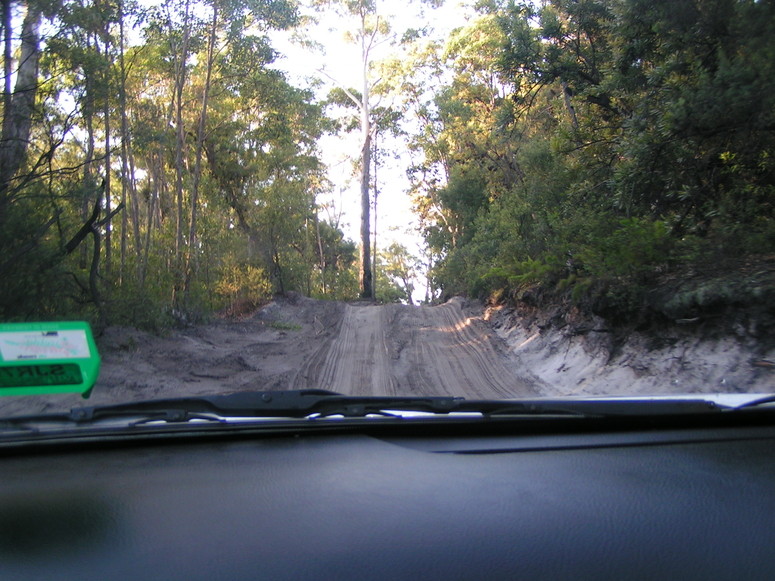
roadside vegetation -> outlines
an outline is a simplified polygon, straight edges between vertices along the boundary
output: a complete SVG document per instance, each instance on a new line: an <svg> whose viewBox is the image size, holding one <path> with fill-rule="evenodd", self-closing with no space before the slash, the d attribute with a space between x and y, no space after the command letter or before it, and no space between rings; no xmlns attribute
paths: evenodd
<svg viewBox="0 0 775 581"><path fill-rule="evenodd" d="M241 313L280 293L296 292L317 298L410 301L421 272L428 271L428 301L458 294L577 305L614 321L638 319L648 312L680 320L719 304L756 303L772 310L775 296L775 5L752 0L553 0L539 3L481 0L466 25L440 38L428 27L394 31L376 1L334 2L362 55L363 90L338 86L322 99L314 86L295 87L276 66L271 31L305 29L311 13L332 9L330 2L178 0L153 6L120 0L4 0L2 26L4 77L0 150L0 320L88 317L99 325L126 323L152 328L201 318L218 311ZM383 156L378 135L404 140L411 192L427 249L422 260L400 243L372 249L367 211L379 192L368 169ZM352 168L359 177L367 220L359 242L347 239L333 211L318 200L342 185L329 183L318 144L324 134L360 130L364 148ZM396 56L376 61L368 43L377 39L391 46Z"/></svg>
<svg viewBox="0 0 775 581"><path fill-rule="evenodd" d="M694 300L673 317L688 316L705 306L767 300L773 309L775 233L775 16L772 3L737 0L698 2L666 0L557 0L536 6L497 1L481 3L480 18L452 38L438 63L455 73L427 108L428 127L412 144L423 160L413 169L419 210L425 220L426 239L434 256L433 280L446 296L461 293L508 296L543 303L570 301L617 321L636 318L649 309L658 313L672 297L653 293L667 283L675 294L692 294L696 286L725 287L734 273L760 273L753 286L721 299L722 287Z"/></svg>

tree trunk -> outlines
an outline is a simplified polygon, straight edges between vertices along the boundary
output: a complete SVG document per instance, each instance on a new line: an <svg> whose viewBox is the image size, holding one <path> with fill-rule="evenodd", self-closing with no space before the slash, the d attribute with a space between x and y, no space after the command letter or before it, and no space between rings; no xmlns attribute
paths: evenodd
<svg viewBox="0 0 775 581"><path fill-rule="evenodd" d="M86 150L83 165L83 183L85 187L85 191L81 201L81 220L86 221L89 216L90 208L90 201L89 197L95 188L95 181L93 175L93 163L95 144L93 120L94 114L94 84L90 69L86 71L84 82L85 88L84 101L82 107L82 113L86 128ZM88 263L88 250L86 246L81 246L79 261L79 268L86 270ZM91 49L91 37L87 34L87 48Z"/></svg>
<svg viewBox="0 0 775 581"><path fill-rule="evenodd" d="M104 178L104 199L106 215L110 215L112 210L111 205L111 144L110 135L111 131L110 114L110 89L105 91L103 108L104 124L105 137L104 142L105 151L104 168L105 175ZM108 221L105 225L105 274L110 275L112 268L112 224ZM106 33L104 46L105 50L105 67L103 77L103 82L106 88L110 86L110 80L109 45Z"/></svg>
<svg viewBox="0 0 775 581"><path fill-rule="evenodd" d="M374 193L373 198L373 226L372 267L372 274L373 278L372 289L372 294L371 299L376 300L377 259L378 203L378 182L377 178L378 168L378 135L376 129L374 133L373 146L374 167L373 174L373 189Z"/></svg>
<svg viewBox="0 0 775 581"><path fill-rule="evenodd" d="M143 257L140 266L139 280L141 289L145 288L146 276L148 271L149 253L152 239L151 237L154 224L154 218L155 214L158 210L159 187L159 180L158 175L161 171L157 169L156 156L152 154L148 165L151 172L152 184L149 196L148 208L145 238L145 242L143 246Z"/></svg>
<svg viewBox="0 0 775 581"><path fill-rule="evenodd" d="M315 225L316 231L317 247L319 258L319 262L321 273L321 277L322 291L324 296L327 296L326 266L325 254L323 248L320 230L320 223L317 208L315 208Z"/></svg>
<svg viewBox="0 0 775 581"><path fill-rule="evenodd" d="M121 140L121 203L125 208L130 195L129 189L132 181L134 176L129 174L128 151L129 144L128 123L126 108L126 77L124 37L124 20L123 2L119 0L117 4L118 11L119 37L119 64L120 76L118 80L118 91L121 128L120 132ZM126 273L126 266L130 213L125 210L122 216L120 247L120 282L122 286ZM132 196L131 207L131 217L134 224L136 224L136 202Z"/></svg>
<svg viewBox="0 0 775 581"><path fill-rule="evenodd" d="M370 133L366 133L361 158L362 169L361 174L361 226L360 231L361 239L359 276L360 282L360 298L373 298L373 275L371 265L370 224L370 184L371 142Z"/></svg>
<svg viewBox="0 0 775 581"><path fill-rule="evenodd" d="M577 115L575 109L571 100L570 90L566 82L562 82L561 84L565 106L574 131L579 131L579 125Z"/></svg>
<svg viewBox="0 0 775 581"><path fill-rule="evenodd" d="M0 225L4 219L10 199L10 186L12 180L24 163L31 129L32 118L37 90L39 51L39 30L41 15L40 8L29 6L23 22L21 36L20 58L17 73L15 89L10 101L10 108L3 110L2 138L0 140Z"/></svg>
<svg viewBox="0 0 775 581"><path fill-rule="evenodd" d="M11 0L2 0L3 13L2 18L4 49L4 88L3 99L4 111L8 112L11 108L12 88L13 55L12 54L12 19Z"/></svg>
<svg viewBox="0 0 775 581"><path fill-rule="evenodd" d="M370 176L371 154L371 125L369 100L370 96L370 86L368 74L369 56L372 38L367 34L366 25L366 12L362 9L361 16L362 79L363 87L360 106L362 146L361 157L361 225L360 229L361 241L359 274L360 292L361 298L373 299L373 273L371 265L370 226Z"/></svg>
<svg viewBox="0 0 775 581"><path fill-rule="evenodd" d="M190 3L186 1L185 10L183 36L177 67L175 83L175 113L176 135L175 163L176 181L175 191L176 199L176 236L174 265L176 282L173 291L172 303L176 306L180 298L179 293L183 282L181 278L185 222L183 200L184 194L183 177L185 170L184 166L185 132L183 124L183 91L186 79L187 67L186 63L188 54L191 30L190 15Z"/></svg>
<svg viewBox="0 0 775 581"><path fill-rule="evenodd" d="M208 43L206 75L205 84L203 88L202 106L198 125L193 182L190 205L190 217L188 237L188 243L184 271L184 303L188 303L191 279L193 274L193 255L195 251L196 243L197 208L202 169L202 162L208 106L210 88L215 55L215 43L217 35L218 10L216 5L212 6L213 11L210 36Z"/></svg>
<svg viewBox="0 0 775 581"><path fill-rule="evenodd" d="M127 131L127 158L129 166L129 193L131 205L132 235L133 233L135 253L138 263L138 270L144 246L142 242L140 230L141 220L139 201L135 176L135 165L131 139ZM149 210L147 214L147 228L149 232L151 228L151 220L152 212Z"/></svg>

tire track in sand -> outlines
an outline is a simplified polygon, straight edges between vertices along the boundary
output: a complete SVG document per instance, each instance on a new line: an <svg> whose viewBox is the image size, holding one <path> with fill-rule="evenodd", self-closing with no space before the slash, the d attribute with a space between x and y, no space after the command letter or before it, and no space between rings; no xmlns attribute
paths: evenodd
<svg viewBox="0 0 775 581"><path fill-rule="evenodd" d="M480 398L524 397L536 394L536 390L516 373L498 347L499 341L480 317L468 317L463 313L459 299L440 306L418 307L399 305L369 306L347 305L338 333L321 344L290 382L290 389L319 388L355 395L446 395Z"/></svg>
<svg viewBox="0 0 775 581"><path fill-rule="evenodd" d="M291 382L291 389L315 388L332 390L347 394L366 395L393 395L397 393L394 378L390 368L385 319L386 311L384 307L370 306L349 306L345 309L338 335L322 344Z"/></svg>

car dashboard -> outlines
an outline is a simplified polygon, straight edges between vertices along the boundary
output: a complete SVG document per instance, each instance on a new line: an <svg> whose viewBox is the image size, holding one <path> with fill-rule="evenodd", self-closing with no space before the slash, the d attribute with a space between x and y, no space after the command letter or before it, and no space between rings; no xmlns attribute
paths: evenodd
<svg viewBox="0 0 775 581"><path fill-rule="evenodd" d="M775 427L768 421L684 425L673 423L601 429L568 420L560 430L545 421L528 426L507 422L363 428L234 433L92 442L3 450L0 485L0 557L3 579L705 579L765 579L775 572Z"/></svg>

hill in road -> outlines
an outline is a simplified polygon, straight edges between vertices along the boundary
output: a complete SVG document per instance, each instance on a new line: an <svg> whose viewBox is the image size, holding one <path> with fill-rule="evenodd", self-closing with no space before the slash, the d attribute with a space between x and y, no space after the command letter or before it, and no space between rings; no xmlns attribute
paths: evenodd
<svg viewBox="0 0 775 581"><path fill-rule="evenodd" d="M244 320L216 320L212 323L180 329L162 337L127 328L109 328L99 341L104 363L92 397L86 402L76 395L0 398L0 415L66 410L72 407L148 399L241 391L321 388L356 395L449 395L473 398L512 398L540 396L770 391L775 383L772 361L775 353L757 353L753 346L727 338L704 340L689 334L656 345L653 338L634 334L613 350L606 330L591 328L580 334L578 325L552 329L536 318L505 308L484 309L481 305L458 298L438 306L423 306L352 304L293 297L277 300Z"/></svg>

